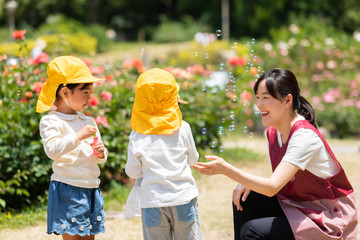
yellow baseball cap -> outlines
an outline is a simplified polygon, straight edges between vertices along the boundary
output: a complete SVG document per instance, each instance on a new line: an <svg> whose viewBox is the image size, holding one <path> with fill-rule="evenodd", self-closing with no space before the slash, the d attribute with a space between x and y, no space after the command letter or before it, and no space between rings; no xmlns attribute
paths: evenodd
<svg viewBox="0 0 360 240"><path fill-rule="evenodd" d="M36 112L42 113L46 111L50 110L52 105L55 100L56 95L56 91L60 84L88 83L103 81L104 79L94 77L89 69L85 63L80 59L76 57L70 56L61 56L55 58L48 64L47 71L48 78L44 84L41 90L40 95L38 99L36 108Z"/></svg>
<svg viewBox="0 0 360 240"><path fill-rule="evenodd" d="M154 68L143 72L138 78L136 84L136 91L134 103L132 111L131 122L131 126L134 131L138 133L150 135L155 134L171 134L176 130L180 128L182 121L182 116L179 107L179 103L184 100L178 100L178 94L179 86L176 82L172 74L165 70Z"/></svg>

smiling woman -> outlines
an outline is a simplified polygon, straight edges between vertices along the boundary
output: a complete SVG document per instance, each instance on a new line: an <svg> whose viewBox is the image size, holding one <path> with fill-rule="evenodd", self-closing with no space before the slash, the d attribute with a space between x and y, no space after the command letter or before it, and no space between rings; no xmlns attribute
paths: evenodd
<svg viewBox="0 0 360 240"><path fill-rule="evenodd" d="M346 174L327 143L317 128L314 110L307 100L300 95L300 90L295 75L289 70L277 68L266 73L259 78L253 88L256 95L256 105L261 112L263 125L268 126L267 135L271 164L273 172L269 178L256 176L238 169L216 156L205 156L210 162L196 164L193 168L206 175L223 174L239 183L233 193L233 206L235 239L356 239L357 231L357 208L353 189L347 178Z"/></svg>

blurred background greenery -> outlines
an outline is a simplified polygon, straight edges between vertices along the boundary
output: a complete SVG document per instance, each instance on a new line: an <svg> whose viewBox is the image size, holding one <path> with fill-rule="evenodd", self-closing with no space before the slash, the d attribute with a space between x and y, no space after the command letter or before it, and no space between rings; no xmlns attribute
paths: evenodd
<svg viewBox="0 0 360 240"><path fill-rule="evenodd" d="M201 154L210 151L225 155L229 150L222 144L224 136L234 134L238 137L250 138L262 135L264 130L257 110L254 106L253 84L262 73L276 67L288 68L294 72L299 81L303 96L309 100L316 110L318 124L326 137L359 139L360 100L359 96L360 76L360 3L354 0L341 1L301 0L296 1L276 0L251 0L247 1L227 0L188 1L182 0L102 0L61 0L29 0L17 1L12 15L9 7L10 1L0 0L0 210L5 213L0 216L0 228L13 225L10 213L28 209L30 218L36 212L43 218L47 197L46 192L51 172L51 162L44 153L39 135L38 124L42 114L35 113L36 100L43 83L46 79L46 68L49 61L59 55L74 55L83 59L94 75L106 78L105 82L95 86L91 103L86 113L96 119L109 154L108 162L102 165L101 187L106 193L107 202L124 203L131 184L124 171L127 155L128 136L131 130L129 122L134 98L134 86L138 75L146 69L153 67L164 68L173 74L181 86L180 95L191 104L181 106L184 119L190 123L197 146ZM257 157L243 149L230 152L250 161ZM12 30L26 30L25 36L14 39ZM34 206L42 210L33 211ZM227 31L223 26L230 26Z"/></svg>

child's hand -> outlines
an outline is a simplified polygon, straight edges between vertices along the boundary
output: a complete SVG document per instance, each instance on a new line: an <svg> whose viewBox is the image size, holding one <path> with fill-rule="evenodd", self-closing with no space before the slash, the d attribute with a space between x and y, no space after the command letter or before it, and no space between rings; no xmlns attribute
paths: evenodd
<svg viewBox="0 0 360 240"><path fill-rule="evenodd" d="M76 133L77 136L80 141L88 138L93 136L96 132L96 128L95 127L90 125L87 125L84 127Z"/></svg>
<svg viewBox="0 0 360 240"><path fill-rule="evenodd" d="M97 157L102 158L104 158L104 154L105 148L102 142L101 141L97 141L99 142L93 143L91 145L94 150L96 154L97 153L98 153L97 156Z"/></svg>

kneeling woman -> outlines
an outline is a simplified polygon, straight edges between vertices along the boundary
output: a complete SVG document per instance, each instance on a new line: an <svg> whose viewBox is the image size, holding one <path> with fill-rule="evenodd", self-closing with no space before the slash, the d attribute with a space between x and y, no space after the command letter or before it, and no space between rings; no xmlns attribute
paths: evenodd
<svg viewBox="0 0 360 240"><path fill-rule="evenodd" d="M268 126L267 133L270 159L273 172L269 178L252 175L238 169L216 156L204 156L211 161L204 163L199 162L193 168L206 175L223 174L239 183L233 193L234 224L235 239L271 239L276 240L287 239L312 239L317 240L340 239L353 240L357 238L357 208L353 189L347 178L343 169L325 140L317 128L314 110L307 100L300 95L300 90L295 76L291 71L284 69L273 69L260 77L253 88L256 95L256 105L261 112L263 125Z"/></svg>

